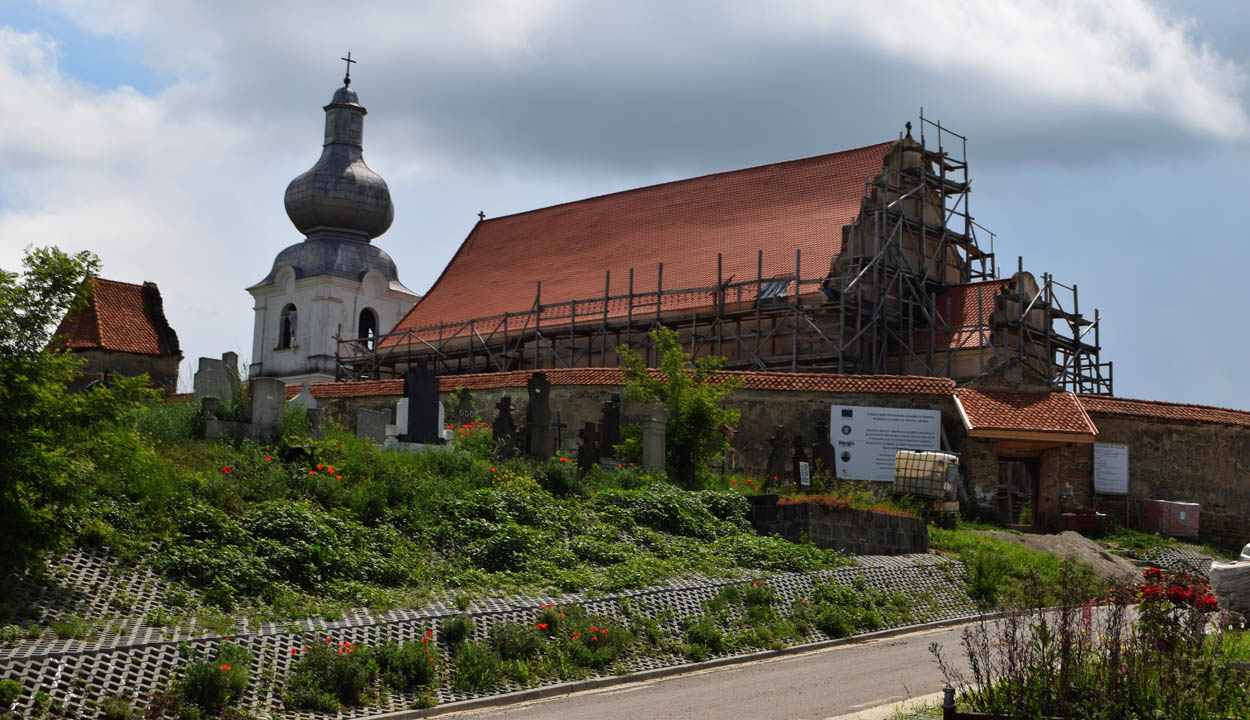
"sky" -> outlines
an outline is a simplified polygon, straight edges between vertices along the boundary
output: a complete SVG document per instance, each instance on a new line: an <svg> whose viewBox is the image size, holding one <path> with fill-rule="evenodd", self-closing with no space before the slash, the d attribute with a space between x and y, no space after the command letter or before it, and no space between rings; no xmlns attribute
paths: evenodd
<svg viewBox="0 0 1250 720"><path fill-rule="evenodd" d="M25 247L50 245L98 253L105 278L158 284L185 355L181 384L188 387L196 358L231 351L251 357L252 303L244 289L265 277L278 251L302 239L284 214L283 191L319 157L325 104L342 81L344 53L354 54L352 83L367 110L364 159L390 186L396 212L392 229L374 241L395 259L404 285L426 292L483 211L493 217L658 182L831 152L895 138L921 112L966 136L976 221L995 232L998 262L1080 286L1081 311L1101 310L1103 359L1113 361L1116 395L1250 409L1250 384L1242 379L1250 342L1242 295L1250 254L1250 4L1231 2L969 0L961 3L896 0L886 13L871 3L830 0L710 1L697 0L430 2L0 0L0 268L17 270Z"/></svg>

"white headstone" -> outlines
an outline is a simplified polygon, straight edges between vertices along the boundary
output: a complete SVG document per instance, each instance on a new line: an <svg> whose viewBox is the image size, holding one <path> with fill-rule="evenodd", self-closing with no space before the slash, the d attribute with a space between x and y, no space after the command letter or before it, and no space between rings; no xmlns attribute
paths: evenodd
<svg viewBox="0 0 1250 720"><path fill-rule="evenodd" d="M443 403L440 401L438 404L437 429L441 436L446 427L445 420L445 409Z"/></svg>
<svg viewBox="0 0 1250 720"><path fill-rule="evenodd" d="M304 408L305 410L317 408L317 402L311 391L309 382L305 381L302 386L300 393L287 402L288 406Z"/></svg>

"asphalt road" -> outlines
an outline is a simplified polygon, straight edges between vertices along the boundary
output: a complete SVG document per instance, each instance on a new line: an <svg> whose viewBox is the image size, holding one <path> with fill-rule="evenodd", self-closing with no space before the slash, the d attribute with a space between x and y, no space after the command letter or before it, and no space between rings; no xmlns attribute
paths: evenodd
<svg viewBox="0 0 1250 720"><path fill-rule="evenodd" d="M960 627L892 637L733 666L551 698L504 707L445 714L440 718L492 718L562 720L589 718L596 720L678 719L703 720L745 718L752 720L822 720L855 714L859 711L941 691L943 679L927 647L934 641L943 644L948 662L958 654ZM864 718L883 715L865 713Z"/></svg>

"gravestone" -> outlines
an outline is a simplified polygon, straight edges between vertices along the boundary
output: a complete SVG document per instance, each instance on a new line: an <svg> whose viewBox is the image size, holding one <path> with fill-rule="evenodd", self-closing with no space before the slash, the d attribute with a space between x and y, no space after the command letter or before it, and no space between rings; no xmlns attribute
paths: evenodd
<svg viewBox="0 0 1250 720"><path fill-rule="evenodd" d="M578 450L578 465L579 473L585 474L601 462L600 444L600 434L594 423L586 422L583 429L579 432L580 444Z"/></svg>
<svg viewBox="0 0 1250 720"><path fill-rule="evenodd" d="M271 433L283 420L286 398L286 385L278 378L252 378L249 389L250 413L253 437L262 438Z"/></svg>
<svg viewBox="0 0 1250 720"><path fill-rule="evenodd" d="M408 430L408 414L409 402L407 398L400 398L396 404L395 419L395 431L397 439L407 434Z"/></svg>
<svg viewBox="0 0 1250 720"><path fill-rule="evenodd" d="M527 386L529 399L526 409L526 427L528 443L528 452L531 457L542 459L550 457L552 453L552 443L549 432L550 414L550 385L544 372L534 372L530 377Z"/></svg>
<svg viewBox="0 0 1250 720"><path fill-rule="evenodd" d="M515 421L512 416L512 409L511 398L504 395L496 405L497 413L492 428L492 439L496 452L501 459L510 459L515 455L516 445L516 428Z"/></svg>
<svg viewBox="0 0 1250 720"><path fill-rule="evenodd" d="M793 436L793 481L804 493L811 490L811 472L810 463L804 447L805 443L803 435L797 434Z"/></svg>
<svg viewBox="0 0 1250 720"><path fill-rule="evenodd" d="M829 438L829 424L822 419L815 424L815 428L817 436L812 448L812 463L821 471L832 474L835 468L836 456L836 450Z"/></svg>
<svg viewBox="0 0 1250 720"><path fill-rule="evenodd" d="M317 402L311 391L309 382L305 381L302 385L300 392L293 398L287 401L287 405L290 407L302 408L306 410L316 409Z"/></svg>
<svg viewBox="0 0 1250 720"><path fill-rule="evenodd" d="M438 438L444 442L450 440L453 434L447 427L445 423L445 409L441 399L438 403L436 426L438 433Z"/></svg>
<svg viewBox="0 0 1250 720"><path fill-rule="evenodd" d="M407 416L407 432L399 437L401 442L430 444L439 442L443 425L440 424L441 404L439 400L439 385L437 377L422 364L410 368L404 374L404 396L409 402Z"/></svg>
<svg viewBox="0 0 1250 720"><path fill-rule="evenodd" d="M462 388L453 394L456 396L456 404L454 416L454 421L457 426L462 427L470 424L474 422L476 417L476 412L471 394L467 388Z"/></svg>
<svg viewBox="0 0 1250 720"><path fill-rule="evenodd" d="M770 486L776 487L784 483L787 475L787 469L790 463L789 450L783 426L778 425L769 441L770 451L767 461L765 483Z"/></svg>
<svg viewBox="0 0 1250 720"><path fill-rule="evenodd" d="M193 398L198 400L209 396L219 398L222 402L230 403L240 385L238 373L238 356L234 352L223 353L220 360L204 357L199 358L199 365L193 380Z"/></svg>
<svg viewBox="0 0 1250 720"><path fill-rule="evenodd" d="M555 447L556 453L563 452L564 432L569 427L567 423L563 421L559 412L556 412L555 417L550 426L554 432Z"/></svg>
<svg viewBox="0 0 1250 720"><path fill-rule="evenodd" d="M647 408L642 425L642 462L644 468L664 468L666 460L665 435L666 425L669 413L656 397Z"/></svg>
<svg viewBox="0 0 1250 720"><path fill-rule="evenodd" d="M390 413L361 408L357 410L356 425L356 434L358 438L366 439L377 444L383 444L386 439L386 428Z"/></svg>
<svg viewBox="0 0 1250 720"><path fill-rule="evenodd" d="M308 432L308 436L313 439L321 439L324 433L323 428L324 414L326 410L316 407L307 409Z"/></svg>
<svg viewBox="0 0 1250 720"><path fill-rule="evenodd" d="M603 404L599 431L600 435L600 455L608 457L615 457L615 446L621 442L620 431L621 398L619 394L614 394Z"/></svg>

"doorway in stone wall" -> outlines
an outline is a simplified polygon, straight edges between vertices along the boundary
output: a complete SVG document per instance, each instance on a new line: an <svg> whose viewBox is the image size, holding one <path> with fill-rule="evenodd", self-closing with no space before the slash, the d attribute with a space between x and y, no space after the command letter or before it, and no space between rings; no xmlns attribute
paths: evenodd
<svg viewBox="0 0 1250 720"><path fill-rule="evenodd" d="M1040 487L1040 460L1036 458L1018 458L1000 457L998 463L998 483L997 502L1000 515L1009 526L1015 529L1028 531L1035 530L1038 525L1038 498Z"/></svg>

